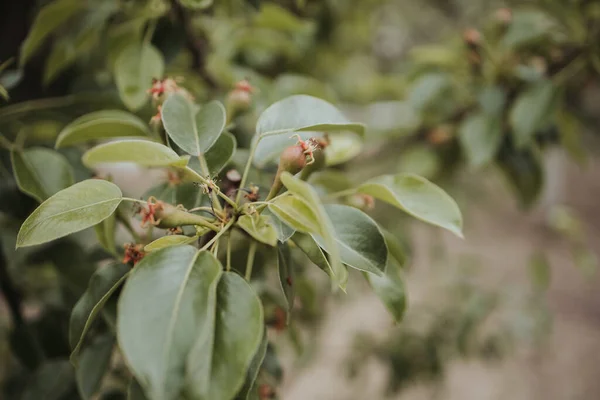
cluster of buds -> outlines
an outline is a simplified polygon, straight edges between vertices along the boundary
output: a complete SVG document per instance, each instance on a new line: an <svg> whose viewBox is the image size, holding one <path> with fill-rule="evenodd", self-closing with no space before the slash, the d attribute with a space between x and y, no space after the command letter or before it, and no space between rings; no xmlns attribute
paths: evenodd
<svg viewBox="0 0 600 400"><path fill-rule="evenodd" d="M227 105L229 110L234 114L245 111L249 108L252 102L252 93L255 92L255 88L251 85L247 79L245 79L236 83L234 88L229 93L227 99Z"/></svg>
<svg viewBox="0 0 600 400"><path fill-rule="evenodd" d="M190 100L193 100L193 96L185 89L178 85L182 82L182 78L166 78L161 80L153 78L152 85L147 92L151 95L153 102L157 109L157 113L151 118L151 123L156 124L160 123L161 119L161 113L162 105L168 96L175 93L181 94Z"/></svg>
<svg viewBox="0 0 600 400"><path fill-rule="evenodd" d="M145 252L143 250L144 246L141 244L136 244L126 243L124 246L124 257L122 261L124 265L125 264L134 266L138 262L145 256Z"/></svg>

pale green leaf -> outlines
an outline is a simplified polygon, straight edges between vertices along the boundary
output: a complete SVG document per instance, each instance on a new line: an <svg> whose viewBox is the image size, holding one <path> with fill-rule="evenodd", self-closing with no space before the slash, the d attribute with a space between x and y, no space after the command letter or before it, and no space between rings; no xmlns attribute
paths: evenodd
<svg viewBox="0 0 600 400"><path fill-rule="evenodd" d="M130 267L122 264L112 264L107 266L99 268L91 277L86 291L73 308L70 319L69 330L69 341L72 349L71 360L76 363L79 352L83 343L83 339L100 311L114 292L116 291L125 280L130 270Z"/></svg>
<svg viewBox="0 0 600 400"><path fill-rule="evenodd" d="M351 267L378 275L383 275L388 257L388 251L384 237L376 223L363 212L353 207L343 205L329 204L324 207L333 225L335 242L336 246L339 250L340 258L343 263ZM312 234L315 241L329 253L330 245L318 235Z"/></svg>
<svg viewBox="0 0 600 400"><path fill-rule="evenodd" d="M59 191L68 187L74 183L74 173L72 168L65 157L57 152L44 148L30 148L23 151L15 150L11 152L11 159L13 171L17 184L21 191L25 192L41 202L45 200Z"/></svg>
<svg viewBox="0 0 600 400"><path fill-rule="evenodd" d="M122 200L121 190L115 185L107 181L96 179L90 179L78 183L57 193L42 203L23 223L17 237L17 247L30 246L43 243L66 236L73 233L95 225L107 218L114 212Z"/></svg>
<svg viewBox="0 0 600 400"><path fill-rule="evenodd" d="M123 140L98 145L86 152L82 157L82 161L86 166L91 168L99 164L107 163L126 162L136 163L142 166L151 167L183 166L187 165L188 157L181 157L170 148L159 143L143 140Z"/></svg>
<svg viewBox="0 0 600 400"><path fill-rule="evenodd" d="M351 160L359 154L363 148L363 140L362 136L354 132L340 132L329 135L329 145L325 148L326 164L330 166L341 164Z"/></svg>
<svg viewBox="0 0 600 400"><path fill-rule="evenodd" d="M93 140L122 137L147 136L151 136L148 127L143 121L133 114L119 110L103 110L84 115L78 118L63 128L57 138L55 146L57 148L69 146L82 143Z"/></svg>
<svg viewBox="0 0 600 400"><path fill-rule="evenodd" d="M387 265L386 270L384 275L380 276L364 273L364 275L374 292L384 304L393 317L396 322L401 322L406 306L406 289L401 274L401 269L394 260L390 259Z"/></svg>
<svg viewBox="0 0 600 400"><path fill-rule="evenodd" d="M515 101L510 112L509 119L515 144L517 148L523 148L528 146L533 139L535 133L552 119L553 109L555 103L557 91L554 85L551 81L545 81L531 87L521 94Z"/></svg>
<svg viewBox="0 0 600 400"><path fill-rule="evenodd" d="M365 183L358 188L359 192L373 196L394 206L423 221L449 230L458 236L462 238L462 216L457 204L444 190L422 177L411 174L398 174L381 176Z"/></svg>
<svg viewBox="0 0 600 400"><path fill-rule="evenodd" d="M277 233L278 240L283 243L290 239L296 230L292 228L283 222L274 214L273 214L269 208L268 208L263 211L261 215L267 218L270 218L270 223L275 229Z"/></svg>
<svg viewBox="0 0 600 400"><path fill-rule="evenodd" d="M94 227L98 241L102 247L110 253L116 255L115 235L116 223L116 213L114 213L103 221Z"/></svg>
<svg viewBox="0 0 600 400"><path fill-rule="evenodd" d="M547 35L551 34L552 30L557 28L556 23L550 18L548 14L540 10L519 10L514 13L508 30L502 40L502 45L509 47L515 47L528 44L540 39Z"/></svg>
<svg viewBox="0 0 600 400"><path fill-rule="evenodd" d="M145 246L144 249L147 253L148 252L159 250L164 248L173 246L190 244L197 240L198 240L198 236L171 235L167 235L157 239L150 243Z"/></svg>
<svg viewBox="0 0 600 400"><path fill-rule="evenodd" d="M459 139L462 148L470 165L474 167L478 167L490 163L494 158L498 151L502 141L502 131L501 120L487 116L486 114L476 114L470 116L463 122L459 130Z"/></svg>
<svg viewBox="0 0 600 400"><path fill-rule="evenodd" d="M256 214L251 215L242 215L237 221L237 225L257 241L272 246L276 246L278 238L277 237L277 232L271 224L271 220L269 218Z"/></svg>
<svg viewBox="0 0 600 400"><path fill-rule="evenodd" d="M254 394L256 387L255 383L261 368L261 366L265 357L268 345L267 335L265 330L260 345L253 358L246 375L246 379L242 388L236 396L236 400L254 400L255 398L251 396Z"/></svg>
<svg viewBox="0 0 600 400"><path fill-rule="evenodd" d="M49 35L85 7L86 3L79 0L58 0L49 3L40 10L37 15L29 32L22 45L20 55L20 64L24 65L30 58L41 46Z"/></svg>
<svg viewBox="0 0 600 400"><path fill-rule="evenodd" d="M438 73L430 73L419 77L417 81L415 81L408 95L409 103L417 110L422 110L429 106L442 95L443 92L448 88L451 83L447 75Z"/></svg>
<svg viewBox="0 0 600 400"><path fill-rule="evenodd" d="M152 45L147 43L141 44L133 44L126 47L121 51L115 62L114 69L114 74L117 87L122 101L128 108L134 111L139 109L146 104L149 98L147 91L151 86L153 79L161 79L164 71L164 62L162 54Z"/></svg>
<svg viewBox="0 0 600 400"><path fill-rule="evenodd" d="M76 368L76 379L79 392L83 400L91 399L100 387L102 379L108 370L115 341L113 336L109 335L96 337L82 352L79 362Z"/></svg>
<svg viewBox="0 0 600 400"><path fill-rule="evenodd" d="M317 215L308 203L300 197L287 195L278 198L268 205L270 211L278 218L292 229L302 232L321 232L318 217Z"/></svg>
<svg viewBox="0 0 600 400"><path fill-rule="evenodd" d="M225 108L219 101L212 101L204 105L200 109L183 95L179 94L173 94L167 99L163 105L161 113L164 127L170 138L183 150L191 155L198 156L207 152L215 143L224 129L226 121Z"/></svg>

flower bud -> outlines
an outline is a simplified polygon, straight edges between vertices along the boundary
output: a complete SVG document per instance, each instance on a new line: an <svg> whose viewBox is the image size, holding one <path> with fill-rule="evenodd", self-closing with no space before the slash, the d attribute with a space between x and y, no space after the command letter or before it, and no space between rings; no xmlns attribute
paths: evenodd
<svg viewBox="0 0 600 400"><path fill-rule="evenodd" d="M499 22L505 25L511 24L512 20L512 10L508 8L501 8L496 11L495 15L495 19Z"/></svg>
<svg viewBox="0 0 600 400"><path fill-rule="evenodd" d="M294 145L287 148L283 151L280 157L279 168L278 175L280 171L286 171L292 174L296 174L306 166L306 155L302 146L298 145Z"/></svg>

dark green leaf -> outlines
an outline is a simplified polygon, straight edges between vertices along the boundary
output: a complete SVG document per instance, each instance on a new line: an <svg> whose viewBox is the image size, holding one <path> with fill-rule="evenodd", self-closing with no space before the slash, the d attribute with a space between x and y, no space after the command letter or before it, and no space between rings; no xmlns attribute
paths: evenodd
<svg viewBox="0 0 600 400"><path fill-rule="evenodd" d="M277 232L271 224L271 219L257 214L251 215L243 215L237 220L237 225L257 241L272 246L276 246L277 242Z"/></svg>
<svg viewBox="0 0 600 400"><path fill-rule="evenodd" d="M462 238L462 216L457 204L448 194L439 187L422 177L411 174L399 174L394 176L387 175L376 178L360 186L358 191L372 196L388 203L423 221L449 230L458 236Z"/></svg>
<svg viewBox="0 0 600 400"><path fill-rule="evenodd" d="M120 53L115 62L114 69L114 74L117 87L121 98L124 104L130 109L134 111L139 109L148 101L149 97L147 91L152 84L152 79L162 79L164 68L164 62L162 54L153 46L147 43L142 44L132 44L124 48Z"/></svg>
<svg viewBox="0 0 600 400"><path fill-rule="evenodd" d="M524 207L528 207L532 205L539 195L542 189L544 181L544 172L538 154L531 150L519 151L506 147L500 152L498 162L500 168L515 191L518 196L521 203Z"/></svg>
<svg viewBox="0 0 600 400"><path fill-rule="evenodd" d="M11 152L11 158L13 171L19 188L39 201L42 202L59 191L68 187L74 183L74 173L72 168L64 156L54 151L44 148L31 148L24 151L15 150Z"/></svg>
<svg viewBox="0 0 600 400"><path fill-rule="evenodd" d="M75 384L73 367L65 360L48 361L37 369L28 381L21 400L62 400L73 391Z"/></svg>
<svg viewBox="0 0 600 400"><path fill-rule="evenodd" d="M127 400L148 400L140 384L134 379L132 379L129 386L127 396Z"/></svg>
<svg viewBox="0 0 600 400"><path fill-rule="evenodd" d="M226 121L225 108L219 101L212 101L204 105L200 109L183 95L179 94L173 94L164 102L161 113L163 124L170 138L183 150L189 154L199 156L207 152L215 143L223 131Z"/></svg>
<svg viewBox="0 0 600 400"><path fill-rule="evenodd" d="M82 160L85 165L91 168L101 163L130 162L149 167L183 166L187 165L189 157L181 157L170 148L159 143L143 140L122 140L99 145L87 151L83 156Z"/></svg>
<svg viewBox="0 0 600 400"><path fill-rule="evenodd" d="M57 148L69 146L93 140L121 137L146 136L151 136L147 126L143 121L133 114L119 110L103 110L81 116L65 127L60 133L57 138L55 147Z"/></svg>
<svg viewBox="0 0 600 400"><path fill-rule="evenodd" d="M294 305L295 293L295 281L293 267L291 263L291 257L289 249L287 245L279 244L277 248L277 255L278 273L280 284L284 294L287 307L288 322Z"/></svg>
<svg viewBox="0 0 600 400"><path fill-rule="evenodd" d="M78 366L76 368L76 377L79 393L84 400L90 399L99 390L102 379L106 373L111 359L113 349L115 342L114 337L108 335L98 337L93 341L82 351Z"/></svg>
<svg viewBox="0 0 600 400"><path fill-rule="evenodd" d="M256 387L255 383L259 373L262 364L265 357L268 343L266 330L263 335L261 343L252 360L246 375L246 379L242 388L236 397L236 400L253 400L253 395L256 391Z"/></svg>
<svg viewBox="0 0 600 400"><path fill-rule="evenodd" d="M519 95L511 109L509 118L516 147L520 149L527 147L531 142L535 133L552 119L553 109L557 95L555 85L550 81L545 81L531 87Z"/></svg>
<svg viewBox="0 0 600 400"><path fill-rule="evenodd" d="M493 160L499 149L502 139L502 132L501 121L495 118L492 118L484 114L476 114L470 116L463 122L459 130L459 137L461 146L470 165L474 167L478 167L487 164Z"/></svg>
<svg viewBox="0 0 600 400"><path fill-rule="evenodd" d="M208 167L209 172L211 176L219 173L231 160L237 148L237 142L234 136L228 132L223 132L211 148L206 152L205 157ZM190 167L194 169L198 173L202 174L197 158L192 158L190 161Z"/></svg>
<svg viewBox="0 0 600 400"><path fill-rule="evenodd" d="M297 232L292 236L292 240L300 250L302 250L312 262L322 270L329 275L332 275L332 270L328 260L324 252L311 235Z"/></svg>
<svg viewBox="0 0 600 400"><path fill-rule="evenodd" d="M376 295L379 297L393 317L396 322L401 322L406 306L406 292L399 265L391 258L387 264L386 270L384 275L380 276L364 273L364 275Z"/></svg>
<svg viewBox="0 0 600 400"><path fill-rule="evenodd" d="M71 355L71 360L75 362L82 345L86 333L89 329L103 307L111 296L121 285L125 280L131 268L122 264L114 264L98 269L94 274L90 280L87 290L74 307L71 314L69 332L69 340L73 351Z"/></svg>
<svg viewBox="0 0 600 400"><path fill-rule="evenodd" d="M349 206L333 204L325 205L325 210L333 225L335 242L339 249L341 261L351 267L381 276L385 270L388 257L388 252L385 240L375 221L358 209ZM312 234L315 241L328 252L330 247L319 235Z"/></svg>
<svg viewBox="0 0 600 400"><path fill-rule="evenodd" d="M47 242L59 238L95 225L107 218L114 212L122 200L122 194L119 187L107 181L96 179L90 179L78 183L57 193L42 203L23 223L17 237L17 247L30 246Z"/></svg>

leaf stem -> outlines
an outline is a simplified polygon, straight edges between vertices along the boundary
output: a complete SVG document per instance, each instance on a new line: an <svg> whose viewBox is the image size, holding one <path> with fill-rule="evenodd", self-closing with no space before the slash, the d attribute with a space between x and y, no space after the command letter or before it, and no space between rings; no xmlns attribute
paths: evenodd
<svg viewBox="0 0 600 400"><path fill-rule="evenodd" d="M251 164L259 142L260 142L260 138L257 138L252 144L250 148L249 155L242 177L240 184L240 189L244 189L249 173ZM239 203L241 199L242 194L243 190L239 190L235 199L235 203Z"/></svg>
<svg viewBox="0 0 600 400"><path fill-rule="evenodd" d="M247 261L245 273L245 280L250 281L252 273L254 261L255 256L257 248L257 242L254 240L252 240L249 248Z"/></svg>
<svg viewBox="0 0 600 400"><path fill-rule="evenodd" d="M201 251L205 250L208 248L225 233L229 230L229 229L235 222L236 218L232 217L228 223L208 242L199 250Z"/></svg>
<svg viewBox="0 0 600 400"><path fill-rule="evenodd" d="M198 158L200 166L202 171L205 176L210 177L210 174L208 166L205 157L201 154L196 158ZM218 212L222 211L222 208L217 196L219 196L214 192L221 192L217 190L212 190L210 195L213 205L213 206Z"/></svg>
<svg viewBox="0 0 600 400"><path fill-rule="evenodd" d="M226 262L226 271L230 271L231 269L231 248L232 244L231 233L228 235L227 242Z"/></svg>
<svg viewBox="0 0 600 400"><path fill-rule="evenodd" d="M188 167L185 170L186 173L193 176L193 178L198 180L202 183L206 185L210 185L211 184L208 180L198 173L192 169ZM220 197L229 204L231 205L234 210L238 210L238 206L236 202L235 202L219 190L218 191L218 186L215 191L218 196Z"/></svg>

